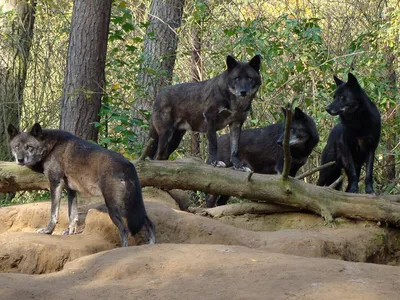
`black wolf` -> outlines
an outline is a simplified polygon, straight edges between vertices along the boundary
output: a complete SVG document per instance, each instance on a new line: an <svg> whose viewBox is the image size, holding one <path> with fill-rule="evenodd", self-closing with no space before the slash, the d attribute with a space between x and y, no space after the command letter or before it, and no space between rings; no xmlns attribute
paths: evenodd
<svg viewBox="0 0 400 300"><path fill-rule="evenodd" d="M285 121L270 125L263 128L250 129L242 131L239 146L239 158L245 166L257 173L268 174L281 174L283 170L284 159L282 145L285 127ZM298 171L306 162L313 149L319 141L319 135L314 120L300 109L295 108L291 126L289 143L292 160L290 171L290 176L294 177ZM232 165L230 161L230 150L229 135L226 134L219 137L218 142L218 160L224 162L228 167ZM207 207L226 204L230 196L219 196L209 195L206 199L206 203ZM282 108L283 113L286 117L286 110Z"/></svg>
<svg viewBox="0 0 400 300"><path fill-rule="evenodd" d="M253 99L261 83L260 68L261 57L257 54L248 63L238 62L232 56L227 56L226 62L227 68L223 73L209 80L193 83L184 83L168 87L158 94L155 100L152 116L152 123L150 135L154 140L153 144L147 154L151 159L166 160L169 156L179 145L184 134L188 130L207 133L210 162L214 165L221 165L217 161L217 131L229 125L231 138L231 160L235 168L241 169L242 165L238 157L238 146L242 124L246 119Z"/></svg>
<svg viewBox="0 0 400 300"><path fill-rule="evenodd" d="M9 125L8 130L11 150L18 164L26 166L38 172L44 173L50 182L51 206L51 212L50 221L47 227L39 230L39 233L51 234L55 228L58 218L62 190L66 189L68 197L69 219L69 227L64 234L72 234L76 233L78 217L77 206L77 192L93 196L103 196L111 219L119 229L122 246L128 246L128 228L132 235L136 233L144 226L147 231L150 243L155 243L155 232L154 225L147 216L142 197L141 186L134 165L120 154L106 149L77 137L67 132L59 130L43 130L37 122L30 131L20 133L13 125Z"/></svg>
<svg viewBox="0 0 400 300"><path fill-rule="evenodd" d="M343 167L348 178L348 185L345 192L359 193L358 183L362 164L366 163L365 193L374 193L373 184L373 167L375 152L380 139L381 125L381 119L380 114L376 106L369 98L359 84L356 78L353 74L349 73L347 83L334 76L337 87L334 96L333 102L326 107L327 112L334 116L339 115L340 121L332 130L328 138L328 142L322 153L321 164L333 161L337 163L332 167L321 170L317 185L324 186L332 184L340 175Z"/></svg>

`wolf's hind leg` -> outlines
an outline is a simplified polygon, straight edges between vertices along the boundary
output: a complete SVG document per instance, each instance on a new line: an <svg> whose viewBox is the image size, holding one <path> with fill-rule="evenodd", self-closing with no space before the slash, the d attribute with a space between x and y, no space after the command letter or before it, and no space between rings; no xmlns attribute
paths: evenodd
<svg viewBox="0 0 400 300"><path fill-rule="evenodd" d="M159 132L159 138L157 151L155 156L155 160L167 160L169 157L169 143L172 137L173 133L173 128L166 128Z"/></svg>
<svg viewBox="0 0 400 300"><path fill-rule="evenodd" d="M152 222L148 217L146 214L144 225L145 229L146 229L149 241L149 244L154 244L156 243L155 228L154 224Z"/></svg>
<svg viewBox="0 0 400 300"><path fill-rule="evenodd" d="M61 196L62 191L64 187L64 184L59 180L54 180L50 179L50 183L51 205L51 213L50 220L47 227L37 230L38 233L51 234L54 230L58 221Z"/></svg>
<svg viewBox="0 0 400 300"><path fill-rule="evenodd" d="M67 235L76 234L77 230L78 217L77 202L77 192L70 189L67 189L68 199L68 206L69 224L69 228L64 231L64 235Z"/></svg>
<svg viewBox="0 0 400 300"><path fill-rule="evenodd" d="M168 142L168 157L177 149L183 137L186 132L186 130L174 130L169 141Z"/></svg>
<svg viewBox="0 0 400 300"><path fill-rule="evenodd" d="M114 200L106 199L105 198L106 206L107 206L109 215L112 221L117 227L119 229L121 244L122 247L127 247L128 245L128 238L129 230L122 217L122 212L120 208L116 207L116 205L115 204L111 205L111 203L115 203Z"/></svg>

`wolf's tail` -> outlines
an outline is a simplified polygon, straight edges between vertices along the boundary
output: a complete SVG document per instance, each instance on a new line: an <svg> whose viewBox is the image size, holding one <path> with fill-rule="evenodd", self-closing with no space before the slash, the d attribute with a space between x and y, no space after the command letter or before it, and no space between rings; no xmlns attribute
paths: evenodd
<svg viewBox="0 0 400 300"><path fill-rule="evenodd" d="M153 160L156 154L158 146L158 138L159 140L158 134L152 122L151 120L150 132L149 133L149 138L153 138L153 142L149 149L147 151L147 156L152 160Z"/></svg>
<svg viewBox="0 0 400 300"><path fill-rule="evenodd" d="M140 184L136 170L132 164L129 168L127 168L125 172L126 192L124 200L125 204L126 216L129 230L133 236L144 226L147 232L150 244L155 244L155 226L148 217L145 208L142 196L141 184Z"/></svg>

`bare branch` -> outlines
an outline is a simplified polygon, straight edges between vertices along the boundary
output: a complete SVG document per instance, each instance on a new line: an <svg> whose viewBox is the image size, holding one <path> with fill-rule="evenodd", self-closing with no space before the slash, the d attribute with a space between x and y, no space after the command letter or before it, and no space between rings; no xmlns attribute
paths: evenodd
<svg viewBox="0 0 400 300"><path fill-rule="evenodd" d="M343 179L344 178L342 174L340 177L339 175L339 178L332 183L329 187L335 189L338 185Z"/></svg>
<svg viewBox="0 0 400 300"><path fill-rule="evenodd" d="M335 165L335 161L332 161L317 167L302 174L295 177L295 179L296 179L300 180L317 172L328 167Z"/></svg>
<svg viewBox="0 0 400 300"><path fill-rule="evenodd" d="M291 164L292 159L290 153L289 141L290 139L290 131L292 120L292 104L291 102L286 105L285 126L283 145L284 157L284 165L282 173L282 177L283 179L287 179L289 175Z"/></svg>

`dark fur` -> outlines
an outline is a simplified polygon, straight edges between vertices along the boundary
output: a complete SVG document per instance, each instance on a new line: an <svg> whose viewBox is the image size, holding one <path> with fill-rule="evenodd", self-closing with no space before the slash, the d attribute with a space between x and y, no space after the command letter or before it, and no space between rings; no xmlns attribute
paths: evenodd
<svg viewBox="0 0 400 300"><path fill-rule="evenodd" d="M328 138L328 142L322 153L321 164L333 161L337 163L332 167L321 170L318 182L318 186L326 186L331 184L340 176L342 167L345 171L348 179L348 185L345 192L359 193L358 183L362 164L366 163L365 193L374 193L373 184L373 166L376 149L380 140L381 124L381 119L380 114L376 106L365 93L354 76L350 72L348 75L348 82L344 82L334 76L334 79L337 85L333 102L326 109L328 113L334 116L339 115L340 121L332 130Z"/></svg>
<svg viewBox="0 0 400 300"><path fill-rule="evenodd" d="M236 168L241 168L242 165L238 157L238 143L242 124L246 120L253 99L261 83L261 78L259 72L261 58L258 54L247 63L238 62L231 56L227 56L227 70L212 79L195 83L186 83L170 86L158 94L155 100L152 116L152 123L150 136L155 140L148 154L151 159L166 160L169 156L179 145L186 131L207 132L210 161L213 165L217 165L217 136L216 131L230 125L231 143L231 160Z"/></svg>
<svg viewBox="0 0 400 300"><path fill-rule="evenodd" d="M239 157L245 166L257 173L268 174L273 174L282 173L284 161L282 144L285 126L285 121L260 128L244 130L241 134L239 148ZM298 171L306 162L313 149L319 141L319 135L315 123L312 118L303 112L297 107L293 116L289 143L291 152L292 160L290 171L290 176L294 177ZM218 159L224 162L227 166L231 166L229 153L230 153L229 135L224 134L218 138ZM207 207L226 204L230 196L220 196L208 195L206 201ZM283 112L286 117L286 112L284 108Z"/></svg>
<svg viewBox="0 0 400 300"><path fill-rule="evenodd" d="M122 246L128 246L128 228L132 235L136 233L145 225L151 243L155 243L155 236L154 225L147 216L142 197L141 186L134 165L120 154L106 149L77 137L67 132L59 130L42 130L39 124L35 124L30 131L19 133L15 126L9 125L8 129L11 150L18 164L26 166L36 171L44 173L49 178L51 199L51 217L48 226L37 231L41 233L51 234L55 228L58 218L62 190L66 189L68 196L69 220L69 227L65 234L75 234L78 219L77 206L77 192L87 195L96 196L103 196L111 219L120 231L121 242Z"/></svg>

